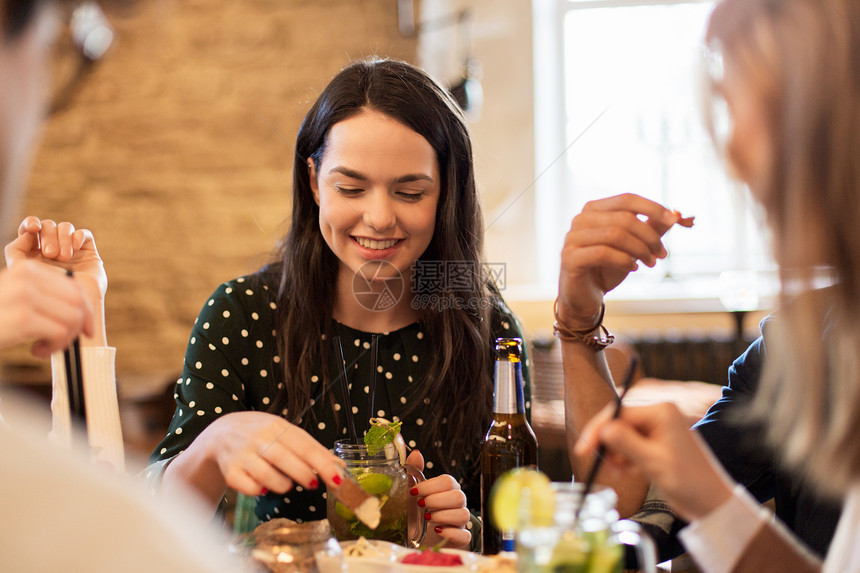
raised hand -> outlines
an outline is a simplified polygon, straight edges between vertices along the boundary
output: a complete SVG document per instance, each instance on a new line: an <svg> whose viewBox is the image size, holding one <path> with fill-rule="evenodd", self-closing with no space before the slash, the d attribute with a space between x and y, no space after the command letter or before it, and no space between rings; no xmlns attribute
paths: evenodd
<svg viewBox="0 0 860 573"><path fill-rule="evenodd" d="M417 497L419 507L423 508L428 530L424 544L430 546L438 544L442 539L448 540L447 547L458 548L468 547L472 538L471 533L467 528L470 518L466 497L456 479L452 475L444 474L421 482L410 490L410 494ZM413 450L407 458L407 463L415 466L423 472L424 459L419 450Z"/></svg>

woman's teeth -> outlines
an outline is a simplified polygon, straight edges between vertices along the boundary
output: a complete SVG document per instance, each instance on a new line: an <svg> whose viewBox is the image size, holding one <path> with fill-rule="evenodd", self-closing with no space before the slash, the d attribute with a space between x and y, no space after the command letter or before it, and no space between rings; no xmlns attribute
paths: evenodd
<svg viewBox="0 0 860 573"><path fill-rule="evenodd" d="M399 240L390 240L380 241L357 237L356 241L363 247L375 250L383 250L391 247L396 244Z"/></svg>

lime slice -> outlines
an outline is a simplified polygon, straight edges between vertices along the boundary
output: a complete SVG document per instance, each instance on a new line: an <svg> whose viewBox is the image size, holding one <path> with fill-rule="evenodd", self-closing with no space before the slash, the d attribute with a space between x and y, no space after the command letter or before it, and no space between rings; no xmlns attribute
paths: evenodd
<svg viewBox="0 0 860 573"><path fill-rule="evenodd" d="M372 495L380 495L389 491L392 485L392 478L384 474L368 472L369 473L362 473L355 476L360 486L368 493Z"/></svg>
<svg viewBox="0 0 860 573"><path fill-rule="evenodd" d="M335 512L346 521L351 521L355 516L353 512L348 508L344 505L337 501L335 504Z"/></svg>
<svg viewBox="0 0 860 573"><path fill-rule="evenodd" d="M537 470L529 468L517 468L502 475L494 485L491 491L490 506L494 526L503 531L517 531L525 527L547 527L553 524L555 507L554 494L549 477Z"/></svg>

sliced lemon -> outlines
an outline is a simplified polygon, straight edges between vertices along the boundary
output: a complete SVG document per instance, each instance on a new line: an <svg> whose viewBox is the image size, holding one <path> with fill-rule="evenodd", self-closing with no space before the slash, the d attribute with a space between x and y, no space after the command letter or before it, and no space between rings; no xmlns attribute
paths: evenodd
<svg viewBox="0 0 860 573"><path fill-rule="evenodd" d="M360 486L368 493L372 495L380 495L388 492L392 485L392 478L384 474L368 472L369 473L362 473L355 476Z"/></svg>
<svg viewBox="0 0 860 573"><path fill-rule="evenodd" d="M502 475L493 486L490 499L490 508L494 527L504 531L517 531L525 527L545 527L553 525L555 506L555 495L549 477L537 470L529 468L516 468Z"/></svg>

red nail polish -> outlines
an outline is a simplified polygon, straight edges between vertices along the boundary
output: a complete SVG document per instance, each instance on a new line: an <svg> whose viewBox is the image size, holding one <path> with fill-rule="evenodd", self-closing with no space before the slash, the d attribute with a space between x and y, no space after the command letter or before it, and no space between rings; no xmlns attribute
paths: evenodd
<svg viewBox="0 0 860 573"><path fill-rule="evenodd" d="M441 526L437 526L433 528L436 534L441 534L442 530L442 528Z"/></svg>
<svg viewBox="0 0 860 573"><path fill-rule="evenodd" d="M264 486L261 490L259 495L262 496L263 496L267 494L269 490L265 487Z"/></svg>
<svg viewBox="0 0 860 573"><path fill-rule="evenodd" d="M409 493L413 496L417 496L418 494L418 489L417 487L413 487L410 491Z"/></svg>
<svg viewBox="0 0 860 573"><path fill-rule="evenodd" d="M318 488L319 484L318 480L315 478L311 480L311 482L309 484L309 488L312 490L314 490Z"/></svg>
<svg viewBox="0 0 860 573"><path fill-rule="evenodd" d="M424 518L426 521L430 521L432 516L430 512L426 512L425 511Z"/></svg>
<svg viewBox="0 0 860 573"><path fill-rule="evenodd" d="M332 479L333 482L337 485L341 485L343 480L342 479L340 475L335 475Z"/></svg>
<svg viewBox="0 0 860 573"><path fill-rule="evenodd" d="M419 500L418 500L417 504L421 507L425 507L426 503L425 499L423 498Z"/></svg>

